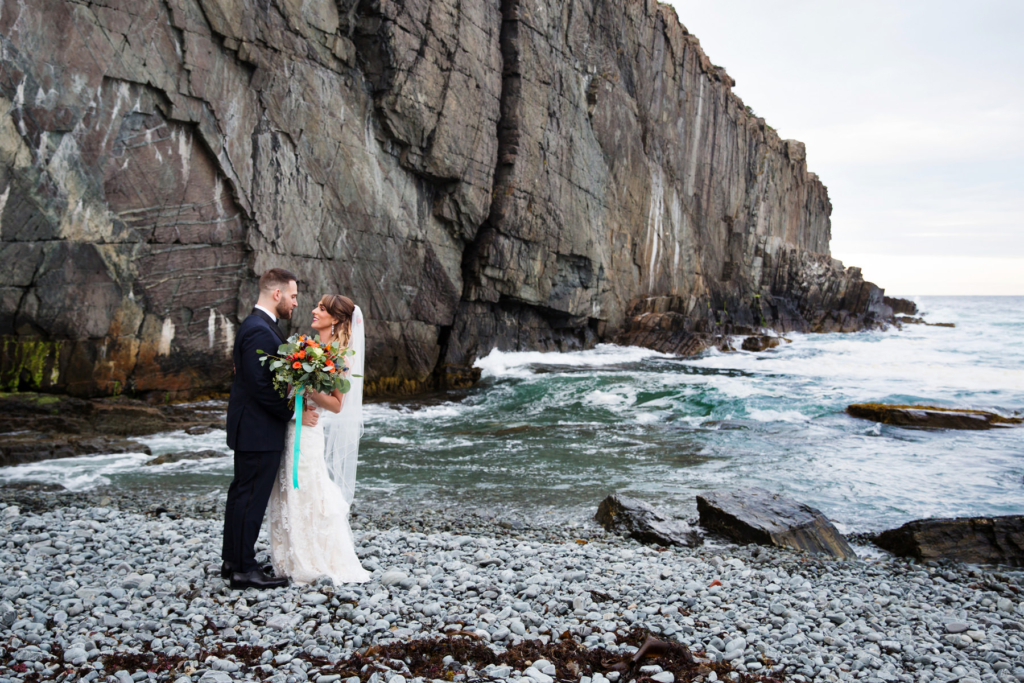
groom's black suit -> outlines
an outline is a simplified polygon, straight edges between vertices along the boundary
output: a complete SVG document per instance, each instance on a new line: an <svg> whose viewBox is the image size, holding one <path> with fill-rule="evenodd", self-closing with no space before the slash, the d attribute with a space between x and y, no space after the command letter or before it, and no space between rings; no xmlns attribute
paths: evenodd
<svg viewBox="0 0 1024 683"><path fill-rule="evenodd" d="M227 439L229 447L234 450L234 478L229 488L226 506L222 558L234 571L246 573L257 569L254 548L279 466L288 424L293 414L286 401L273 387L271 370L259 362L258 349L273 354L285 338L271 317L260 309L255 309L241 324L236 335L233 352L235 374L230 395L227 418Z"/></svg>

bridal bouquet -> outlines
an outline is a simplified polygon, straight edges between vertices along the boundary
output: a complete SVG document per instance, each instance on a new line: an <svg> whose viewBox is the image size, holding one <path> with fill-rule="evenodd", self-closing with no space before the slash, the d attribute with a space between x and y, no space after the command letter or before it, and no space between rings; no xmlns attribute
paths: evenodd
<svg viewBox="0 0 1024 683"><path fill-rule="evenodd" d="M294 389L291 398L294 402L296 424L293 451L293 463L292 470L293 488L299 489L298 477L303 407L303 395L306 390L327 393L337 390L344 394L351 390L351 381L344 375L348 370L345 359L355 354L354 350L341 348L337 342L324 345L314 338L303 335L293 335L277 348L277 355L258 349L260 363L266 367L267 361L273 373L273 384L282 396L287 396L289 385Z"/></svg>
<svg viewBox="0 0 1024 683"><path fill-rule="evenodd" d="M318 340L305 335L293 335L277 348L277 355L258 349L261 364L265 365L269 361L275 387L283 397L287 395L289 386L294 387L298 395L300 390L310 390L322 393L329 393L335 390L346 393L351 389L351 382L345 375L348 369L345 358L355 354L353 350L341 349L337 342L323 346Z"/></svg>

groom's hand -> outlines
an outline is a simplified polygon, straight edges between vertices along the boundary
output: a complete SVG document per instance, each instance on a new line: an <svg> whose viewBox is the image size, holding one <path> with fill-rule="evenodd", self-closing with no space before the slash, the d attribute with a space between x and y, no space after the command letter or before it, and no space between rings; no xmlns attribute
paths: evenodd
<svg viewBox="0 0 1024 683"><path fill-rule="evenodd" d="M312 411L308 411L304 410L302 418L302 425L308 427L314 427L318 424L319 417L318 413Z"/></svg>

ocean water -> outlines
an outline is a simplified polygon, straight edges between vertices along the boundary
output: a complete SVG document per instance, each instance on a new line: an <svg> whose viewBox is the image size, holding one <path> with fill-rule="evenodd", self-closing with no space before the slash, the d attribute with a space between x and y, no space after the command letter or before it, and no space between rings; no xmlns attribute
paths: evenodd
<svg viewBox="0 0 1024 683"><path fill-rule="evenodd" d="M429 505L492 509L551 521L587 519L606 495L617 490L681 514L695 514L695 495L708 490L760 486L818 507L846 532L879 530L921 517L1024 513L1024 427L977 432L909 430L851 418L843 412L849 403L877 401L980 408L1024 416L1024 297L916 297L929 322L956 322L956 329L920 326L852 334L792 335L778 348L760 353L712 351L698 358L682 359L642 349L606 345L576 353L491 353L477 363L484 373L478 387L462 392L413 400L367 404L359 470L357 505L382 507L401 499ZM160 486L200 492L228 486L232 462L221 431L197 437L177 432L142 439L157 453L214 447L226 457L146 468L143 454L82 457L0 469L0 481L50 481L80 490L100 486Z"/></svg>

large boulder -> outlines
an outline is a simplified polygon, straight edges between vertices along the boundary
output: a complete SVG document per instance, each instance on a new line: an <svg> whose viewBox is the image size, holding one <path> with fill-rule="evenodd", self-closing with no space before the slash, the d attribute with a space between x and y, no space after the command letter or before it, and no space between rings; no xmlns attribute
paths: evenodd
<svg viewBox="0 0 1024 683"><path fill-rule="evenodd" d="M723 492L712 492L696 497L701 527L721 534L739 543L753 543L787 548L844 559L856 559L856 554L832 523L817 509L760 488L751 488L742 490Z"/></svg>
<svg viewBox="0 0 1024 683"><path fill-rule="evenodd" d="M679 520L670 518L646 502L617 494L611 494L599 505L595 518L606 530L626 535L642 543L654 543L666 546L674 545L690 547L695 547L703 544L703 537L700 531Z"/></svg>
<svg viewBox="0 0 1024 683"><path fill-rule="evenodd" d="M969 409L950 409L931 406L909 405L892 405L876 403L852 404L845 410L851 416L895 426L943 429L984 430L1000 427L1006 427L1024 422L1020 417L1006 417L986 411Z"/></svg>
<svg viewBox="0 0 1024 683"><path fill-rule="evenodd" d="M996 517L954 518L940 518L911 521L898 528L883 532L876 537L875 542L878 546L897 555L916 558L921 561L947 559L970 563L1024 566L1024 514Z"/></svg>

